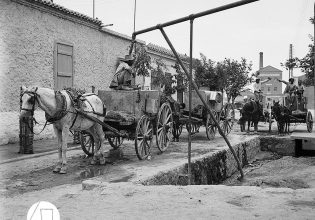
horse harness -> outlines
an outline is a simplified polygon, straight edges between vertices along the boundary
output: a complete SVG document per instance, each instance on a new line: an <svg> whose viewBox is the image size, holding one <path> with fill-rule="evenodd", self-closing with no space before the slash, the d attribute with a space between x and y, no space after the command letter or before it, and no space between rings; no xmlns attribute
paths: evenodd
<svg viewBox="0 0 315 220"><path fill-rule="evenodd" d="M75 109L75 112L71 112L67 110L67 103L65 95L63 94L59 91L55 91L55 95L57 107L57 111L54 115L50 115L45 112L46 123L45 124L41 132L43 131L46 126L48 122L52 124L61 119L65 116L70 112L75 114L75 119L74 119L70 128L71 129L75 123L77 119L78 113L78 109L83 105L81 104L85 101L91 106L92 110L85 113L92 113L100 116L104 116L105 112L103 114L96 112L93 106L92 105L85 97L95 95L97 95L93 93L84 95L70 90L65 90L69 96L72 103ZM38 97L40 97L41 96L37 94L38 87L36 87L34 91L26 91L21 94L21 98L24 94L29 94L31 97L29 101L28 102L33 105L31 109L21 108L21 110L30 111L35 123L37 123L37 122L33 116L35 116L34 115L36 100L39 105Z"/></svg>

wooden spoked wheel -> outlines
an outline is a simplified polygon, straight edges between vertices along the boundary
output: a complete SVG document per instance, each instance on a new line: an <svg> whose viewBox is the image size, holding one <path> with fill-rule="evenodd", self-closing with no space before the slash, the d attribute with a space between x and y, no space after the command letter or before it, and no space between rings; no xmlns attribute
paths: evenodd
<svg viewBox="0 0 315 220"><path fill-rule="evenodd" d="M82 131L80 135L81 145L82 150L89 156L93 156L95 151L95 145L93 136L89 132L83 131Z"/></svg>
<svg viewBox="0 0 315 220"><path fill-rule="evenodd" d="M151 144L152 146L153 134L153 126L148 116L144 115L143 115L138 122L136 129L135 144L135 148L137 156L139 159L140 160L146 159L150 154Z"/></svg>
<svg viewBox="0 0 315 220"><path fill-rule="evenodd" d="M164 152L168 147L171 141L171 139L173 131L173 122L172 111L170 106L168 103L164 103L160 108L158 113L156 126L156 140L158 149L162 152Z"/></svg>
<svg viewBox="0 0 315 220"><path fill-rule="evenodd" d="M235 112L232 104L228 103L224 105L220 113L220 127L222 130L224 134L224 135L228 135L231 131L233 127L235 119Z"/></svg>
<svg viewBox="0 0 315 220"><path fill-rule="evenodd" d="M211 117L209 113L207 115L206 127L206 131L207 137L209 140L213 140L215 136L217 129L217 128L214 121ZM218 123L218 115L216 111L215 110L211 110L212 114L215 118L215 119Z"/></svg>
<svg viewBox="0 0 315 220"><path fill-rule="evenodd" d="M307 131L311 133L313 129L313 120L312 115L310 111L308 111L306 117L306 119Z"/></svg>
<svg viewBox="0 0 315 220"><path fill-rule="evenodd" d="M124 139L121 137L108 137L108 141L112 148L114 149L118 149L121 145L122 144Z"/></svg>

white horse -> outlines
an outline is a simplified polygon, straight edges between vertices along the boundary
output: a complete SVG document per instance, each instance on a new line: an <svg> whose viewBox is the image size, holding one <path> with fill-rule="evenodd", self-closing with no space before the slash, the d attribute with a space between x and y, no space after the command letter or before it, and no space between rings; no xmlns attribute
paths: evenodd
<svg viewBox="0 0 315 220"><path fill-rule="evenodd" d="M66 156L67 146L67 142L69 134L69 129L78 131L85 130L89 131L93 136L96 143L100 143L100 148L96 147L96 151L90 163L94 165L99 157L100 164L105 164L105 159L104 154L105 150L104 139L104 133L102 127L99 123L92 121L77 113L72 99L68 93L64 90L59 92L65 97L66 103L64 110L61 110L57 100L55 91L48 88L27 88L23 85L21 94L22 106L20 116L21 117L29 116L34 114L34 110L38 107L42 109L47 115L56 119L53 123L54 130L58 140L58 162L53 171L57 173L65 174L67 170L67 160ZM104 107L103 103L99 97L92 93L87 93L82 95L83 99L80 109L87 114L102 121L104 120ZM60 119L60 113L63 113Z"/></svg>

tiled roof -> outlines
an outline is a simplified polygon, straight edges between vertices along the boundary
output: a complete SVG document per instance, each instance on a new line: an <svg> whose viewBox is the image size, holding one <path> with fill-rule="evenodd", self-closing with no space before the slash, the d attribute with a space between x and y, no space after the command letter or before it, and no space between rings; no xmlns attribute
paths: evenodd
<svg viewBox="0 0 315 220"><path fill-rule="evenodd" d="M150 43L147 46L147 48L153 51L166 55L170 56L175 58L175 57L172 51L163 47ZM178 54L181 59L188 59L188 55Z"/></svg>
<svg viewBox="0 0 315 220"><path fill-rule="evenodd" d="M282 71L276 68L269 65L265 67L264 67L258 71L265 72L271 72L278 71L282 72Z"/></svg>
<svg viewBox="0 0 315 220"><path fill-rule="evenodd" d="M53 9L57 10L66 14L71 15L95 24L100 26L102 25L102 21L90 17L72 10L68 9L64 7L54 3L49 0L23 0L30 3L42 5L46 6Z"/></svg>

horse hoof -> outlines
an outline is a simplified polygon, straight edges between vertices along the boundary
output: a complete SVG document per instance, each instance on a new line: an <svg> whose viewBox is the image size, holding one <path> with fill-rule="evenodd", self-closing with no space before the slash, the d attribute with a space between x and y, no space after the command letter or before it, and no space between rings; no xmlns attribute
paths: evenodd
<svg viewBox="0 0 315 220"><path fill-rule="evenodd" d="M96 160L94 159L93 158L90 162L91 165L96 165Z"/></svg>
<svg viewBox="0 0 315 220"><path fill-rule="evenodd" d="M53 171L55 173L59 173L61 169L61 167L55 167Z"/></svg>
<svg viewBox="0 0 315 220"><path fill-rule="evenodd" d="M105 158L100 158L99 163L100 161L100 165L104 165L106 162Z"/></svg>
<svg viewBox="0 0 315 220"><path fill-rule="evenodd" d="M67 168L66 167L62 167L59 172L59 174L66 174L67 172Z"/></svg>

